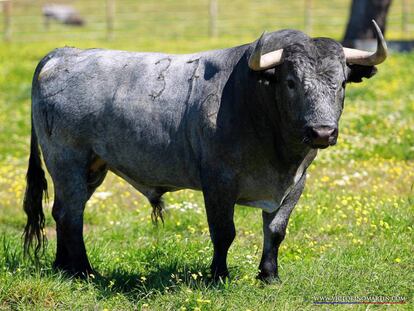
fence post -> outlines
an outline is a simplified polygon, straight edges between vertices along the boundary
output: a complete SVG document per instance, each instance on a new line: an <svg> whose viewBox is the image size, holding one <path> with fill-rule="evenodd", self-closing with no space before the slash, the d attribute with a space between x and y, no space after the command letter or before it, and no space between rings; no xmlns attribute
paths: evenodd
<svg viewBox="0 0 414 311"><path fill-rule="evenodd" d="M219 0L209 0L209 33L210 37L217 37L218 33L217 28L217 21L218 9L218 5L217 1Z"/></svg>
<svg viewBox="0 0 414 311"><path fill-rule="evenodd" d="M3 6L4 24L4 40L6 41L10 41L12 32L11 31L11 1L9 0L4 0L2 1L1 1Z"/></svg>
<svg viewBox="0 0 414 311"><path fill-rule="evenodd" d="M401 28L403 37L404 37L408 30L408 0L402 0L402 21Z"/></svg>
<svg viewBox="0 0 414 311"><path fill-rule="evenodd" d="M304 17L305 31L308 35L311 35L312 27L312 0L304 0L305 2L305 13Z"/></svg>
<svg viewBox="0 0 414 311"><path fill-rule="evenodd" d="M107 39L109 40L113 38L114 27L115 9L115 0L106 0L106 14L107 34Z"/></svg>

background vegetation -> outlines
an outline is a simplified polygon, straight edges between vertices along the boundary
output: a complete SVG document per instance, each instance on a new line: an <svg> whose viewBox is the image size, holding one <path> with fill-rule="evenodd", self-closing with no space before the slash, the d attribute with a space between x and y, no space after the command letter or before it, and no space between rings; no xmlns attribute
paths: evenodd
<svg viewBox="0 0 414 311"><path fill-rule="evenodd" d="M272 310L312 309L314 297L339 295L362 296L404 296L408 303L399 308L412 309L412 287L414 283L413 239L414 219L414 97L413 54L393 54L386 63L380 66L378 75L362 84L348 86L344 113L340 125L340 137L337 146L321 151L310 169L306 190L291 218L286 239L280 253L280 273L283 283L274 285L263 285L255 280L261 253L261 211L239 206L236 210L237 238L230 251L229 260L231 282L215 285L209 284L207 274L212 252L201 193L184 191L166 195L168 210L165 226L154 227L150 220L150 206L138 192L111 173L87 205L85 220L86 244L92 264L100 274L85 281L72 280L50 270L55 250L55 231L50 208L53 196L46 208L49 246L40 268L22 259L21 235L25 220L21 205L25 184L24 180L29 149L31 76L39 59L51 49L66 44L81 47L102 47L133 50L153 50L180 53L231 46L254 40L263 28L272 29L280 28L254 24L263 14L272 15L271 11L257 4L247 23L229 24L236 29L245 29L240 36L223 35L215 40L188 30L197 26L193 23L174 30L180 34L189 32L184 36L174 36L171 29L175 24L166 22L167 35L140 28L136 38L117 37L112 41L58 38L54 41L0 43L0 309L92 309L125 310L132 309L155 310ZM314 26L314 34L341 38L343 27L326 32ZM239 0L237 9L227 14L235 14L245 6L249 6L248 1ZM280 26L298 28L294 16ZM150 25L159 25L161 15Z"/></svg>
<svg viewBox="0 0 414 311"><path fill-rule="evenodd" d="M107 2L115 2L114 10L114 27L113 38L118 39L132 41L134 49L146 41L156 41L185 39L193 41L208 37L209 31L209 0L164 0L160 1L148 0L53 0L12 0L13 6L11 13L11 36L13 41L40 42L51 40L87 40L106 39L107 33ZM220 39L235 40L237 43L257 37L264 30L271 30L289 27L290 28L305 30L310 34L332 37L339 39L344 34L350 8L351 0L292 0L288 1L278 0L214 0L218 3L217 28ZM414 37L414 2L407 0L393 0L387 19L387 39L408 39ZM41 12L43 5L51 3L70 4L77 10L86 23L84 27L69 27L54 23L46 30ZM0 26L4 21L4 15L0 13Z"/></svg>

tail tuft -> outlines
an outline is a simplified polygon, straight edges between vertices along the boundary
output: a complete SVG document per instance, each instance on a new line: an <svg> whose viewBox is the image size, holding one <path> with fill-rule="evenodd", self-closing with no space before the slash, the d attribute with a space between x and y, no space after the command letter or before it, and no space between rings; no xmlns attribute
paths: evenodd
<svg viewBox="0 0 414 311"><path fill-rule="evenodd" d="M151 218L153 223L158 224L158 220L159 218L164 225L163 210L164 212L164 203L161 197L159 197L157 198L151 199L150 201L152 208Z"/></svg>

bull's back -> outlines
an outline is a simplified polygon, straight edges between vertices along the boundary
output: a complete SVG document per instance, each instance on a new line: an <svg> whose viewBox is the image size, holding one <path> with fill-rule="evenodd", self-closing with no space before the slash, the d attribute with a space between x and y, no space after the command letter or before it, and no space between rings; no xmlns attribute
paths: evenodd
<svg viewBox="0 0 414 311"><path fill-rule="evenodd" d="M92 50L85 51L67 48L53 53L35 75L33 86L33 119L42 142L57 142L69 145L74 148L89 148L116 170L128 175L132 179L145 183L174 184L178 187L199 188L197 166L190 133L196 131L193 127L199 126L197 105L199 101L193 97L200 96L201 89L205 91L209 87L197 85L196 80L200 73L200 57L190 55L180 56L162 54L132 53L116 51Z"/></svg>

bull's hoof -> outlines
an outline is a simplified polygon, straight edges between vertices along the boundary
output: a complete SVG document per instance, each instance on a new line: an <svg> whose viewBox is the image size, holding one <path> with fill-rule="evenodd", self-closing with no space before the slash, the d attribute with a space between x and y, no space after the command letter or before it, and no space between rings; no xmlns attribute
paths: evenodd
<svg viewBox="0 0 414 311"><path fill-rule="evenodd" d="M280 284L281 282L281 280L277 274L270 273L260 272L257 277L257 279L267 284Z"/></svg>
<svg viewBox="0 0 414 311"><path fill-rule="evenodd" d="M90 277L93 278L97 275L95 271L89 266L91 265L86 265L82 267L76 266L78 267L74 267L67 264L63 264L56 261L53 265L53 269L57 271L59 271L70 277L73 277L82 279L86 279Z"/></svg>
<svg viewBox="0 0 414 311"><path fill-rule="evenodd" d="M212 281L216 283L223 282L227 279L229 278L229 273L226 269L226 271L216 272L218 271L212 272L211 271L211 275Z"/></svg>

